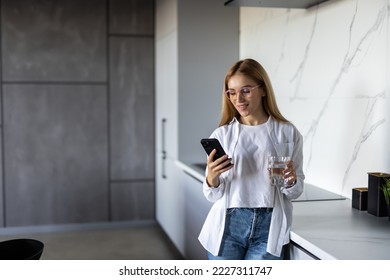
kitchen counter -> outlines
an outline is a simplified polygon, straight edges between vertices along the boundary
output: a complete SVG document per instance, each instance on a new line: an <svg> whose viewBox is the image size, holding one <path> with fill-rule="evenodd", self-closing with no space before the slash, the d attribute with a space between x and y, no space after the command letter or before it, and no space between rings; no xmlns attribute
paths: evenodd
<svg viewBox="0 0 390 280"><path fill-rule="evenodd" d="M390 260L390 222L388 217L377 217L368 213L367 211L362 211L352 208L350 199L343 200L298 202L294 203L293 224L291 234L291 240L306 250L320 259L341 259L345 260L380 259Z"/></svg>
<svg viewBox="0 0 390 280"><path fill-rule="evenodd" d="M303 201L314 201L341 200L345 200L345 197L322 189L310 184L305 183L305 187L303 192L298 198L293 200L294 202ZM178 161L175 163L186 173L197 180L202 183L204 179L204 175L206 164L202 163L194 164L188 164Z"/></svg>
<svg viewBox="0 0 390 280"><path fill-rule="evenodd" d="M351 204L351 200L318 188L314 186L305 184L305 193L300 196L301 199L293 201L294 208L293 217L293 222L291 234L291 240L293 244L298 246L312 255L320 259L341 259L345 260L368 259L390 259L390 222L387 217L377 217L368 213L367 211L362 211L352 208ZM200 164L194 165L177 161L176 164L187 174L200 182L204 180L204 165Z"/></svg>

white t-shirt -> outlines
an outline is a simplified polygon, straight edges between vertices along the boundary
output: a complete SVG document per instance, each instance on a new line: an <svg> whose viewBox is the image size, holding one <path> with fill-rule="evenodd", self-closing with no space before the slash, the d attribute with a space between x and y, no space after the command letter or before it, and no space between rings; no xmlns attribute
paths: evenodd
<svg viewBox="0 0 390 280"><path fill-rule="evenodd" d="M274 207L274 202L275 190L269 183L269 176L267 168L268 162L267 158L271 155L275 155L274 149L268 135L266 122L263 124L254 126L239 124L241 133L238 140L233 161L234 165L233 170L233 179L231 183L228 208L239 207L255 208L260 207Z"/></svg>

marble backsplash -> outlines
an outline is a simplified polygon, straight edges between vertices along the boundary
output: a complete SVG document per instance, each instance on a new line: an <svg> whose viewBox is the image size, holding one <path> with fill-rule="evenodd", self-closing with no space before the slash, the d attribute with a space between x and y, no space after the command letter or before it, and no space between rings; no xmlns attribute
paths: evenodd
<svg viewBox="0 0 390 280"><path fill-rule="evenodd" d="M368 186L368 172L390 172L390 146L387 139L390 139L390 112L385 109L390 108L390 38L390 0L332 0L306 10L292 9L246 7L240 8L240 58L252 57L261 62L268 72L272 80L278 103L283 114L296 125L304 137L304 169L307 182L350 198L354 187Z"/></svg>

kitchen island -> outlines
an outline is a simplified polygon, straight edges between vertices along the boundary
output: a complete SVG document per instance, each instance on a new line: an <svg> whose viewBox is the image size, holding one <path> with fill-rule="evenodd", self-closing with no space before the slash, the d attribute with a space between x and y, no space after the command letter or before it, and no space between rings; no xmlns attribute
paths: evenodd
<svg viewBox="0 0 390 280"><path fill-rule="evenodd" d="M362 211L352 208L351 200L315 187L310 184L306 191L299 199L293 201L294 208L289 255L291 259L331 259L350 260L381 259L390 260L390 222L388 217L377 217L368 213L367 211ZM201 164L187 164L177 160L176 165L189 176L199 182L199 188L204 177L204 170Z"/></svg>

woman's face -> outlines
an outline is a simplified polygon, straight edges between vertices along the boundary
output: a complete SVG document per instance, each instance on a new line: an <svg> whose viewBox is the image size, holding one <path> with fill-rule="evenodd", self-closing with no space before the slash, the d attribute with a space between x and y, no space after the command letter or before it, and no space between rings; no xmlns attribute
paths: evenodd
<svg viewBox="0 0 390 280"><path fill-rule="evenodd" d="M258 118L264 115L264 111L262 103L262 99L265 94L262 88L257 85L254 81L244 75L237 73L230 78L228 82L228 86L227 93L228 97L236 109L242 117L247 118Z"/></svg>

